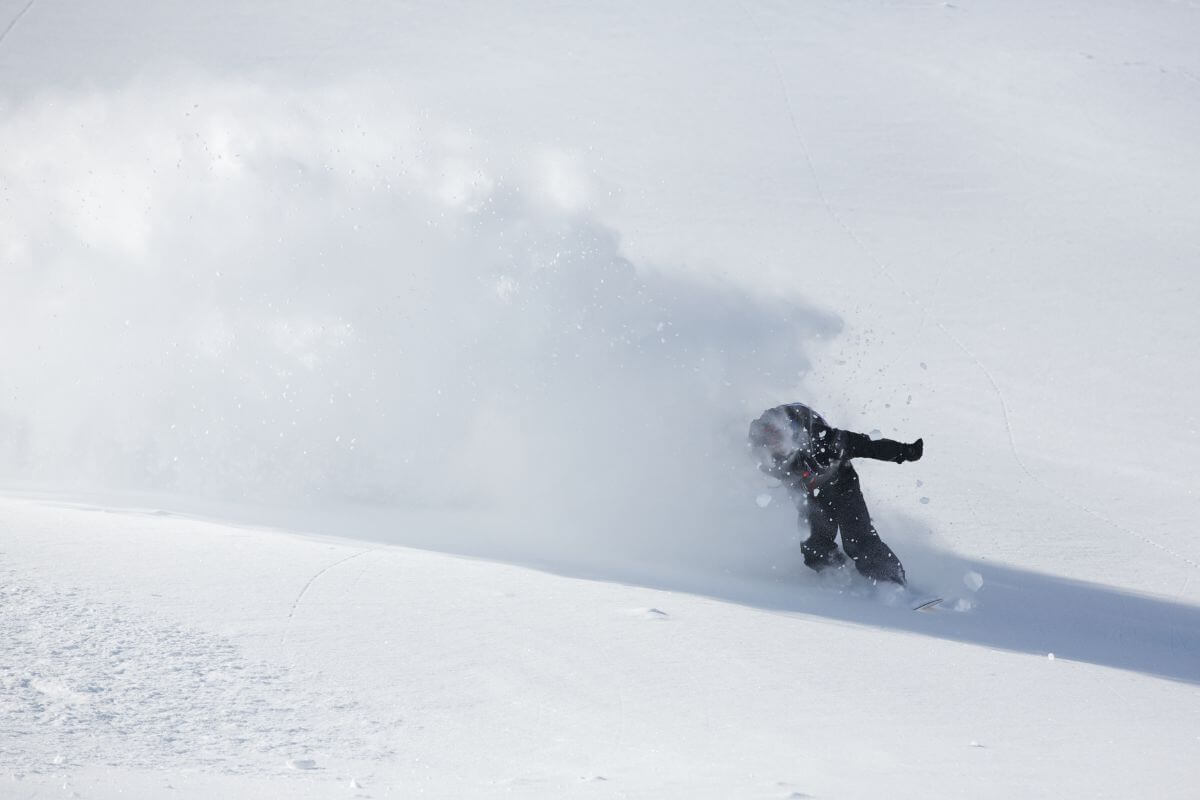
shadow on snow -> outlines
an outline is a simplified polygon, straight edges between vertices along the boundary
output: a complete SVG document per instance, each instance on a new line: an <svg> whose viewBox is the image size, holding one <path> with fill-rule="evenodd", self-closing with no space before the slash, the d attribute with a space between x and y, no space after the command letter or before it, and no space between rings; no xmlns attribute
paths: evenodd
<svg viewBox="0 0 1200 800"><path fill-rule="evenodd" d="M965 612L914 613L905 605L891 606L853 587L841 592L804 568L782 575L763 578L682 574L666 579L649 571L620 575L619 580L647 587L684 592L773 611L796 613L891 629L1016 652L1047 655L1191 683L1200 683L1200 607L1005 565L967 559L943 552L926 552L924 557L940 559L942 566L955 568L960 575L972 569L987 577L978 593L968 595L974 606ZM615 576L572 571L564 574L611 580Z"/></svg>

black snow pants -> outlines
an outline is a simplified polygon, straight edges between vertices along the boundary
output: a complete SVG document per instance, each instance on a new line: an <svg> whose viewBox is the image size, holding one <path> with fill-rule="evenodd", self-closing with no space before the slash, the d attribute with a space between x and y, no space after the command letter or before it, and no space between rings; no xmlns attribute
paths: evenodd
<svg viewBox="0 0 1200 800"><path fill-rule="evenodd" d="M816 571L843 564L846 559L838 549L836 537L840 529L843 549L862 575L878 581L889 581L904 585L905 577L903 567L893 551L881 540L870 518L857 473L849 463L842 463L832 477L818 486L804 491L800 504L800 523L802 528L806 522L811 534L801 547L805 564Z"/></svg>

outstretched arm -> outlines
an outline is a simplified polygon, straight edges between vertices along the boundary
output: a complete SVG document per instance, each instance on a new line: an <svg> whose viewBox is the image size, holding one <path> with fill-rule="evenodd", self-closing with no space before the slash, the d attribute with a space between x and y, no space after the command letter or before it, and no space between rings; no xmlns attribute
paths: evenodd
<svg viewBox="0 0 1200 800"><path fill-rule="evenodd" d="M923 453L923 439L918 439L910 444L888 439L873 440L865 434L842 430L834 430L834 446L840 459L865 458L900 463L919 460Z"/></svg>

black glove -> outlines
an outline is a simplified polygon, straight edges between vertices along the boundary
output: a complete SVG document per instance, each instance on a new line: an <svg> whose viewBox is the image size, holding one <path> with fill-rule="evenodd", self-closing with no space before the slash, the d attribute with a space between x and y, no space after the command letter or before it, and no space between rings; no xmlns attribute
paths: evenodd
<svg viewBox="0 0 1200 800"><path fill-rule="evenodd" d="M896 463L902 463L906 461L917 461L923 456L923 439L920 438L912 443L903 445Z"/></svg>

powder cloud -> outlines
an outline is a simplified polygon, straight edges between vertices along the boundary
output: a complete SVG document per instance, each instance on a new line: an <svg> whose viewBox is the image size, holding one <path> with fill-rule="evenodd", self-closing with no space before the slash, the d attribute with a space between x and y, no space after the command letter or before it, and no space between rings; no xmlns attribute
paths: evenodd
<svg viewBox="0 0 1200 800"><path fill-rule="evenodd" d="M486 141L412 109L386 87L361 81L306 92L260 84L192 81L185 85L139 84L100 94L42 96L18 108L0 124L0 367L0 480L64 488L125 489L288 507L471 508L523 521L503 529L515 551L614 557L706 559L732 543L717 510L755 506L742 438L748 412L787 396L801 384L808 340L838 330L838 319L791 298L768 298L632 263L621 251L619 233L599 221L582 159L562 151L490 152Z"/></svg>

